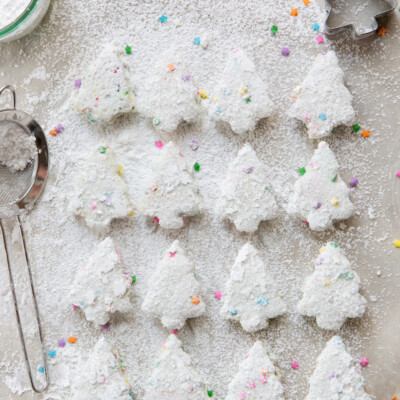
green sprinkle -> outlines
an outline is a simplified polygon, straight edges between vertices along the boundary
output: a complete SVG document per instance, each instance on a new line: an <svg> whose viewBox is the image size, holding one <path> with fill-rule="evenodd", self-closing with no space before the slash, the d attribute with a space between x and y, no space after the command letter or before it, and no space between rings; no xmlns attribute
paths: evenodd
<svg viewBox="0 0 400 400"><path fill-rule="evenodd" d="M339 278L344 279L348 281L353 279L354 275L353 272L349 271L340 274L339 277Z"/></svg>
<svg viewBox="0 0 400 400"><path fill-rule="evenodd" d="M270 183L266 182L264 183L265 187L265 190L268 190L266 191L270 190L271 186Z"/></svg>
<svg viewBox="0 0 400 400"><path fill-rule="evenodd" d="M331 178L331 182L335 182L337 178L337 174L334 174Z"/></svg>
<svg viewBox="0 0 400 400"><path fill-rule="evenodd" d="M200 169L200 164L197 162L196 162L193 167L194 167L194 169L195 171L199 171Z"/></svg>
<svg viewBox="0 0 400 400"><path fill-rule="evenodd" d="M338 245L336 241L332 241L328 243L333 247L336 248L338 247Z"/></svg>
<svg viewBox="0 0 400 400"><path fill-rule="evenodd" d="M133 275L132 277L131 275L132 283L135 283L137 278L135 278L137 277Z"/></svg>
<svg viewBox="0 0 400 400"><path fill-rule="evenodd" d="M275 25L274 24L271 28L272 35L273 34L274 34L278 31L278 27Z"/></svg>
<svg viewBox="0 0 400 400"><path fill-rule="evenodd" d="M123 95L128 95L129 92L127 91L123 93L125 94Z"/></svg>
<svg viewBox="0 0 400 400"><path fill-rule="evenodd" d="M103 154L106 153L107 148L104 146L99 146L98 149L99 152Z"/></svg>
<svg viewBox="0 0 400 400"><path fill-rule="evenodd" d="M126 45L125 50L126 54L131 54L132 50L130 46L128 45Z"/></svg>
<svg viewBox="0 0 400 400"><path fill-rule="evenodd" d="M360 126L357 122L356 124L354 124L353 123L352 128L354 132L358 132L360 128Z"/></svg>
<svg viewBox="0 0 400 400"><path fill-rule="evenodd" d="M212 397L213 395L213 391L211 390L207 390L207 393L209 397Z"/></svg>
<svg viewBox="0 0 400 400"><path fill-rule="evenodd" d="M154 118L153 121L153 125L159 125L161 121L160 120L159 118Z"/></svg>
<svg viewBox="0 0 400 400"><path fill-rule="evenodd" d="M244 100L246 104L250 102L251 100L251 96L246 96Z"/></svg>
<svg viewBox="0 0 400 400"><path fill-rule="evenodd" d="M303 176L306 172L306 168L305 167L301 167L301 169L300 167L298 171L299 173L299 174Z"/></svg>

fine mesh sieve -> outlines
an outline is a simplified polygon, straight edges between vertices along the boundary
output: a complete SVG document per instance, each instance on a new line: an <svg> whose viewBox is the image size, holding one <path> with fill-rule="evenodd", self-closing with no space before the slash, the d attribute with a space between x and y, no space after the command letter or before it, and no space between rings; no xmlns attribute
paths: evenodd
<svg viewBox="0 0 400 400"><path fill-rule="evenodd" d="M30 208L41 192L46 180L48 168L48 152L47 145L43 130L35 120L27 114L16 109L16 96L14 88L10 86L5 86L0 91L0 97L5 90L11 91L13 102L13 108L0 110L0 130L2 124L7 124L15 127L12 134L19 135L32 135L35 139L36 151L24 169L20 171L13 171L4 165L0 164L0 224L12 293L14 302L19 335L30 381L33 390L38 393L44 392L48 385L48 378L46 356L43 341L41 324L28 254L26 248L26 242L19 216L25 209ZM42 389L37 388L34 382L31 364L29 360L26 342L21 321L21 314L19 309L10 258L10 248L7 242L3 219L14 218L21 245L29 276L30 287L37 325L43 360L45 379Z"/></svg>

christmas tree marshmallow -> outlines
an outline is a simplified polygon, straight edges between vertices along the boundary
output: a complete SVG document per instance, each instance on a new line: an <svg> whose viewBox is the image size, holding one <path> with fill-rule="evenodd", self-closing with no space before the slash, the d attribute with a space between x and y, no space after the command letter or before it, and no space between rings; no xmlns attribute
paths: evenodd
<svg viewBox="0 0 400 400"><path fill-rule="evenodd" d="M322 231L328 228L332 227L333 222L346 219L352 216L354 212L354 206L349 197L350 190L339 175L338 164L334 154L330 149L326 142L320 142L308 166L300 168L298 172L302 175L296 182L288 206L288 212L297 215L304 220L308 222L310 229L317 231Z"/></svg>
<svg viewBox="0 0 400 400"><path fill-rule="evenodd" d="M239 365L239 371L229 385L228 392L225 400L251 400L255 399L264 400L284 400L283 395L283 388L280 382L280 374L278 370L274 365L272 358L264 346L261 341L257 341L250 350L249 353Z"/></svg>
<svg viewBox="0 0 400 400"><path fill-rule="evenodd" d="M359 364L353 361L351 356L347 352L341 338L336 336L329 341L317 360L317 365L315 370L310 379L310 389L306 400L371 400L371 398L364 390L365 381L361 374L361 368Z"/></svg>
<svg viewBox="0 0 400 400"><path fill-rule="evenodd" d="M224 121L230 124L232 130L238 134L244 134L250 130L254 130L256 125L259 120L270 116L273 111L273 104L268 95L268 88L256 71L255 66L242 50L236 48L230 55L224 70L222 79L214 90L208 111L210 116L217 121Z"/></svg>
<svg viewBox="0 0 400 400"><path fill-rule="evenodd" d="M199 378L199 374L192 366L191 360L189 355L183 351L181 341L174 335L170 335L164 342L161 356L157 361L155 370L152 375L143 400L204 400L208 399L207 391Z"/></svg>
<svg viewBox="0 0 400 400"><path fill-rule="evenodd" d="M316 260L314 273L306 278L303 291L303 299L297 304L297 309L299 313L306 316L315 317L318 325L321 329L336 330L340 329L347 318L353 318L360 317L364 314L366 307L366 299L359 294L360 283L360 279L357 273L352 270L349 260L345 257L344 253L338 246L336 242L328 242L327 245L320 250L320 255Z"/></svg>
<svg viewBox="0 0 400 400"><path fill-rule="evenodd" d="M225 288L224 303L220 313L222 317L240 322L243 329L249 332L254 332L268 327L268 320L283 314L286 312L286 305L279 296L278 289L272 278L267 271L264 263L258 251L250 244L250 243L246 243L240 251L233 265L230 276Z"/></svg>
<svg viewBox="0 0 400 400"><path fill-rule="evenodd" d="M147 182L147 189L141 203L141 211L146 215L151 217L164 228L171 229L177 229L182 227L184 223L183 216L193 216L201 213L203 201L198 192L197 186L193 181L193 176L178 147L174 143L170 142L161 148L159 156L153 162L150 168L150 173Z"/></svg>
<svg viewBox="0 0 400 400"><path fill-rule="evenodd" d="M290 108L288 112L289 116L302 121L306 127L308 135L312 139L316 139L328 136L334 127L341 125L352 125L355 118L355 112L352 106L352 96L348 89L344 86L344 74L339 65L337 57L334 51L329 51L326 55L319 54L316 58L312 67L301 86L297 87L293 95L295 101Z"/></svg>
<svg viewBox="0 0 400 400"><path fill-rule="evenodd" d="M268 181L265 167L259 160L250 145L246 144L238 153L237 157L230 163L227 173L221 187L221 195L216 204L216 213L223 219L227 219L231 220L239 231L251 232L255 232L258 228L260 221L273 219L277 216L278 208L273 192L272 186Z"/></svg>
<svg viewBox="0 0 400 400"><path fill-rule="evenodd" d="M82 173L75 182L75 189L70 207L71 212L76 216L83 218L89 227L100 232L105 232L113 219L122 218L133 215L133 209L129 198L128 189L122 177L122 165L118 164L116 160L115 153L107 145L102 142L98 147L96 151L91 155L83 166Z"/></svg>
<svg viewBox="0 0 400 400"><path fill-rule="evenodd" d="M126 375L126 369L117 351L107 338L101 337L95 346L91 355L86 354L82 356L71 382L72 400L81 400L85 399L96 400L132 400L133 397L130 383Z"/></svg>
<svg viewBox="0 0 400 400"><path fill-rule="evenodd" d="M193 82L193 77L183 62L183 57L177 54L175 50L171 49L165 53L156 67L156 69L147 82L139 106L139 111L148 117L152 118L153 126L157 129L164 132L172 132L176 130L179 124L194 123L198 117L200 107L199 104L199 96L196 88Z"/></svg>
<svg viewBox="0 0 400 400"><path fill-rule="evenodd" d="M129 112L134 108L134 100L133 95L134 89L129 79L129 67L124 63L123 56L124 51L123 47L112 44L105 47L98 57L89 68L85 76L81 79L77 79L75 82L77 92L74 101L74 108L87 115L91 122L96 122L105 123L112 122L118 115Z"/></svg>
<svg viewBox="0 0 400 400"><path fill-rule="evenodd" d="M201 288L193 265L186 256L183 250L179 245L179 241L177 239L165 253L158 266L154 274L151 278L145 300L142 306L143 310L151 313L160 318L163 325L169 329L181 329L184 325L187 318L194 318L203 314L205 310L205 305L200 296Z"/></svg>
<svg viewBox="0 0 400 400"><path fill-rule="evenodd" d="M73 305L82 309L88 321L92 321L98 325L105 325L109 320L111 314L117 311L122 312L127 312L132 310L130 299L130 290L135 278L128 275L124 272L124 266L120 257L111 238L109 236L99 244L96 251L89 259L85 268L79 269L76 274L73 286L70 292L70 297Z"/></svg>

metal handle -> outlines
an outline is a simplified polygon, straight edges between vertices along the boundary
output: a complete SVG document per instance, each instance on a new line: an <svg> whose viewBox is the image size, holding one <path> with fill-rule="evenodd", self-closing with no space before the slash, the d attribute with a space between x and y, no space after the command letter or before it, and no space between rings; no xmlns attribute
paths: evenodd
<svg viewBox="0 0 400 400"><path fill-rule="evenodd" d="M8 271L14 302L17 321L20 340L30 381L33 390L37 393L42 393L47 389L49 381L48 380L48 372L45 348L44 346L41 323L39 313L35 290L34 291L32 272L26 248L26 244L23 229L19 218L17 215L16 220L19 229L21 242L22 241L24 257L26 261L29 277L30 285L38 328L38 333L41 344L41 348L43 356L43 362L45 378L45 383L43 388L39 389L34 385L33 376L31 365L29 361L26 343L22 327L21 320L14 281L11 266L5 231L2 221L0 220L0 225L7 262ZM2 90L1 88L0 95Z"/></svg>
<svg viewBox="0 0 400 400"><path fill-rule="evenodd" d="M11 92L13 96L13 110L17 109L16 108L16 92L13 86L9 85L6 85L0 89L0 97L4 91L7 90L11 91Z"/></svg>

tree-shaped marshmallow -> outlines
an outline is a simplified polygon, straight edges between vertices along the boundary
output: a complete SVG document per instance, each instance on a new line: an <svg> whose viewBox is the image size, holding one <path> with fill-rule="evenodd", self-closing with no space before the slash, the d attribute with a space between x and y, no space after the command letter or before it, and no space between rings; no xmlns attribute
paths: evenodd
<svg viewBox="0 0 400 400"><path fill-rule="evenodd" d="M184 223L183 216L193 216L201 213L203 202L196 185L191 171L182 154L177 146L173 142L169 142L161 148L160 152L157 158L153 160L146 184L146 190L141 202L141 209L142 213L153 218L156 221L164 228L171 229L177 229L182 227Z"/></svg>
<svg viewBox="0 0 400 400"><path fill-rule="evenodd" d="M249 243L246 243L241 249L231 269L230 278L226 284L224 296L224 303L220 313L222 317L240 322L243 329L249 332L254 332L266 328L269 322L268 320L279 316L286 312L286 306L280 297L278 288L269 273L267 272L266 267L258 251Z"/></svg>
<svg viewBox="0 0 400 400"><path fill-rule="evenodd" d="M95 61L90 66L87 72L82 79L75 80L76 92L76 96L74 100L74 108L87 115L91 122L107 123L112 121L121 114L130 112L134 107L134 88L129 78L129 68L124 59L124 48L115 44L110 44L104 48Z"/></svg>
<svg viewBox="0 0 400 400"><path fill-rule="evenodd" d="M70 207L71 212L76 216L83 218L88 226L93 229L101 232L105 232L112 220L127 217L133 215L133 211L126 184L122 176L122 165L117 163L115 155L112 149L102 142L97 149L83 164L82 169L82 173L74 183L75 187L74 195Z"/></svg>
<svg viewBox="0 0 400 400"><path fill-rule="evenodd" d="M200 98L193 82L193 76L188 69L183 61L184 57L178 54L174 49L170 49L161 58L155 68L155 70L146 83L138 108L139 111L152 119L153 126L158 130L165 132L174 132L180 124L187 124L195 122L198 118L200 107L199 102Z"/></svg>
<svg viewBox="0 0 400 400"><path fill-rule="evenodd" d="M315 270L312 275L306 278L303 289L303 297L297 306L298 312L303 315L316 318L318 326L323 329L334 330L339 330L347 318L353 318L360 317L364 314L366 307L366 299L359 294L360 283L360 279L357 273L352 270L350 263L336 242L329 242L320 250L320 254L315 263Z"/></svg>
<svg viewBox="0 0 400 400"><path fill-rule="evenodd" d="M136 279L134 276L129 276L125 271L122 260L116 249L112 239L108 237L98 245L96 252L89 259L85 267L78 270L70 293L70 297L73 305L80 308L84 313L87 320L92 321L98 325L105 325L109 320L112 313L119 312L128 312L132 310L130 299L130 292L132 284Z"/></svg>
<svg viewBox="0 0 400 400"><path fill-rule="evenodd" d="M339 65L335 51L329 51L326 55L319 54L316 58L311 69L302 84L296 88L293 95L294 101L289 110L288 115L303 122L307 130L308 136L312 139L316 139L328 136L334 127L341 125L353 125L355 117L355 112L352 106L352 95L344 84L344 74Z"/></svg>
<svg viewBox="0 0 400 400"><path fill-rule="evenodd" d="M255 232L258 228L260 222L264 220L269 220L277 217L278 207L273 192L272 186L268 179L266 167L259 160L255 152L249 144L246 144L238 153L236 158L229 164L227 173L221 185L221 194L216 204L216 214L223 219L228 219L233 222L239 231L250 232Z"/></svg>
<svg viewBox="0 0 400 400"><path fill-rule="evenodd" d="M241 49L235 49L230 54L227 63L223 72L222 78L214 90L208 110L210 116L217 121L224 121L230 124L231 129L238 134L244 134L248 131L254 130L258 121L271 115L273 111L273 104L268 94L268 88L257 72L254 64Z"/></svg>
<svg viewBox="0 0 400 400"><path fill-rule="evenodd" d="M190 356L183 351L181 341L172 333L163 343L162 353L156 363L156 367L152 374L143 400L205 400L209 398L205 387L200 379L197 371L193 368Z"/></svg>
<svg viewBox="0 0 400 400"><path fill-rule="evenodd" d="M317 359L317 365L315 370L309 381L310 385L309 392L305 400L371 400L371 397L364 391L365 379L362 377L360 364L355 362L346 350L341 338L335 335L328 343Z"/></svg>
<svg viewBox="0 0 400 400"><path fill-rule="evenodd" d="M252 347L247 355L239 365L239 370L229 385L228 389L228 393L225 400L251 400L255 399L266 400L284 400L283 396L284 392L280 379L280 375L279 371L275 366L271 355L267 350L261 341L257 341Z"/></svg>
<svg viewBox="0 0 400 400"><path fill-rule="evenodd" d="M321 231L330 228L335 221L347 219L353 215L355 208L349 197L350 190L339 175L339 166L335 156L326 142L320 142L312 158L307 167L300 168L299 172L302 176L295 182L293 193L288 204L288 212L297 215L308 223L311 230Z"/></svg>
<svg viewBox="0 0 400 400"><path fill-rule="evenodd" d="M195 271L194 266L186 256L183 250L179 245L179 241L177 239L165 253L158 265L156 271L149 281L147 293L142 308L145 311L151 313L159 318L164 326L169 329L180 329L184 326L186 319L198 317L204 313L205 309L205 305L201 298L201 288Z"/></svg>
<svg viewBox="0 0 400 400"><path fill-rule="evenodd" d="M118 351L108 339L101 337L96 344L92 352L89 356L84 353L78 363L77 369L71 382L72 400L81 400L85 399L98 400L132 400L133 396L130 383L126 374L126 368L119 355Z"/></svg>

